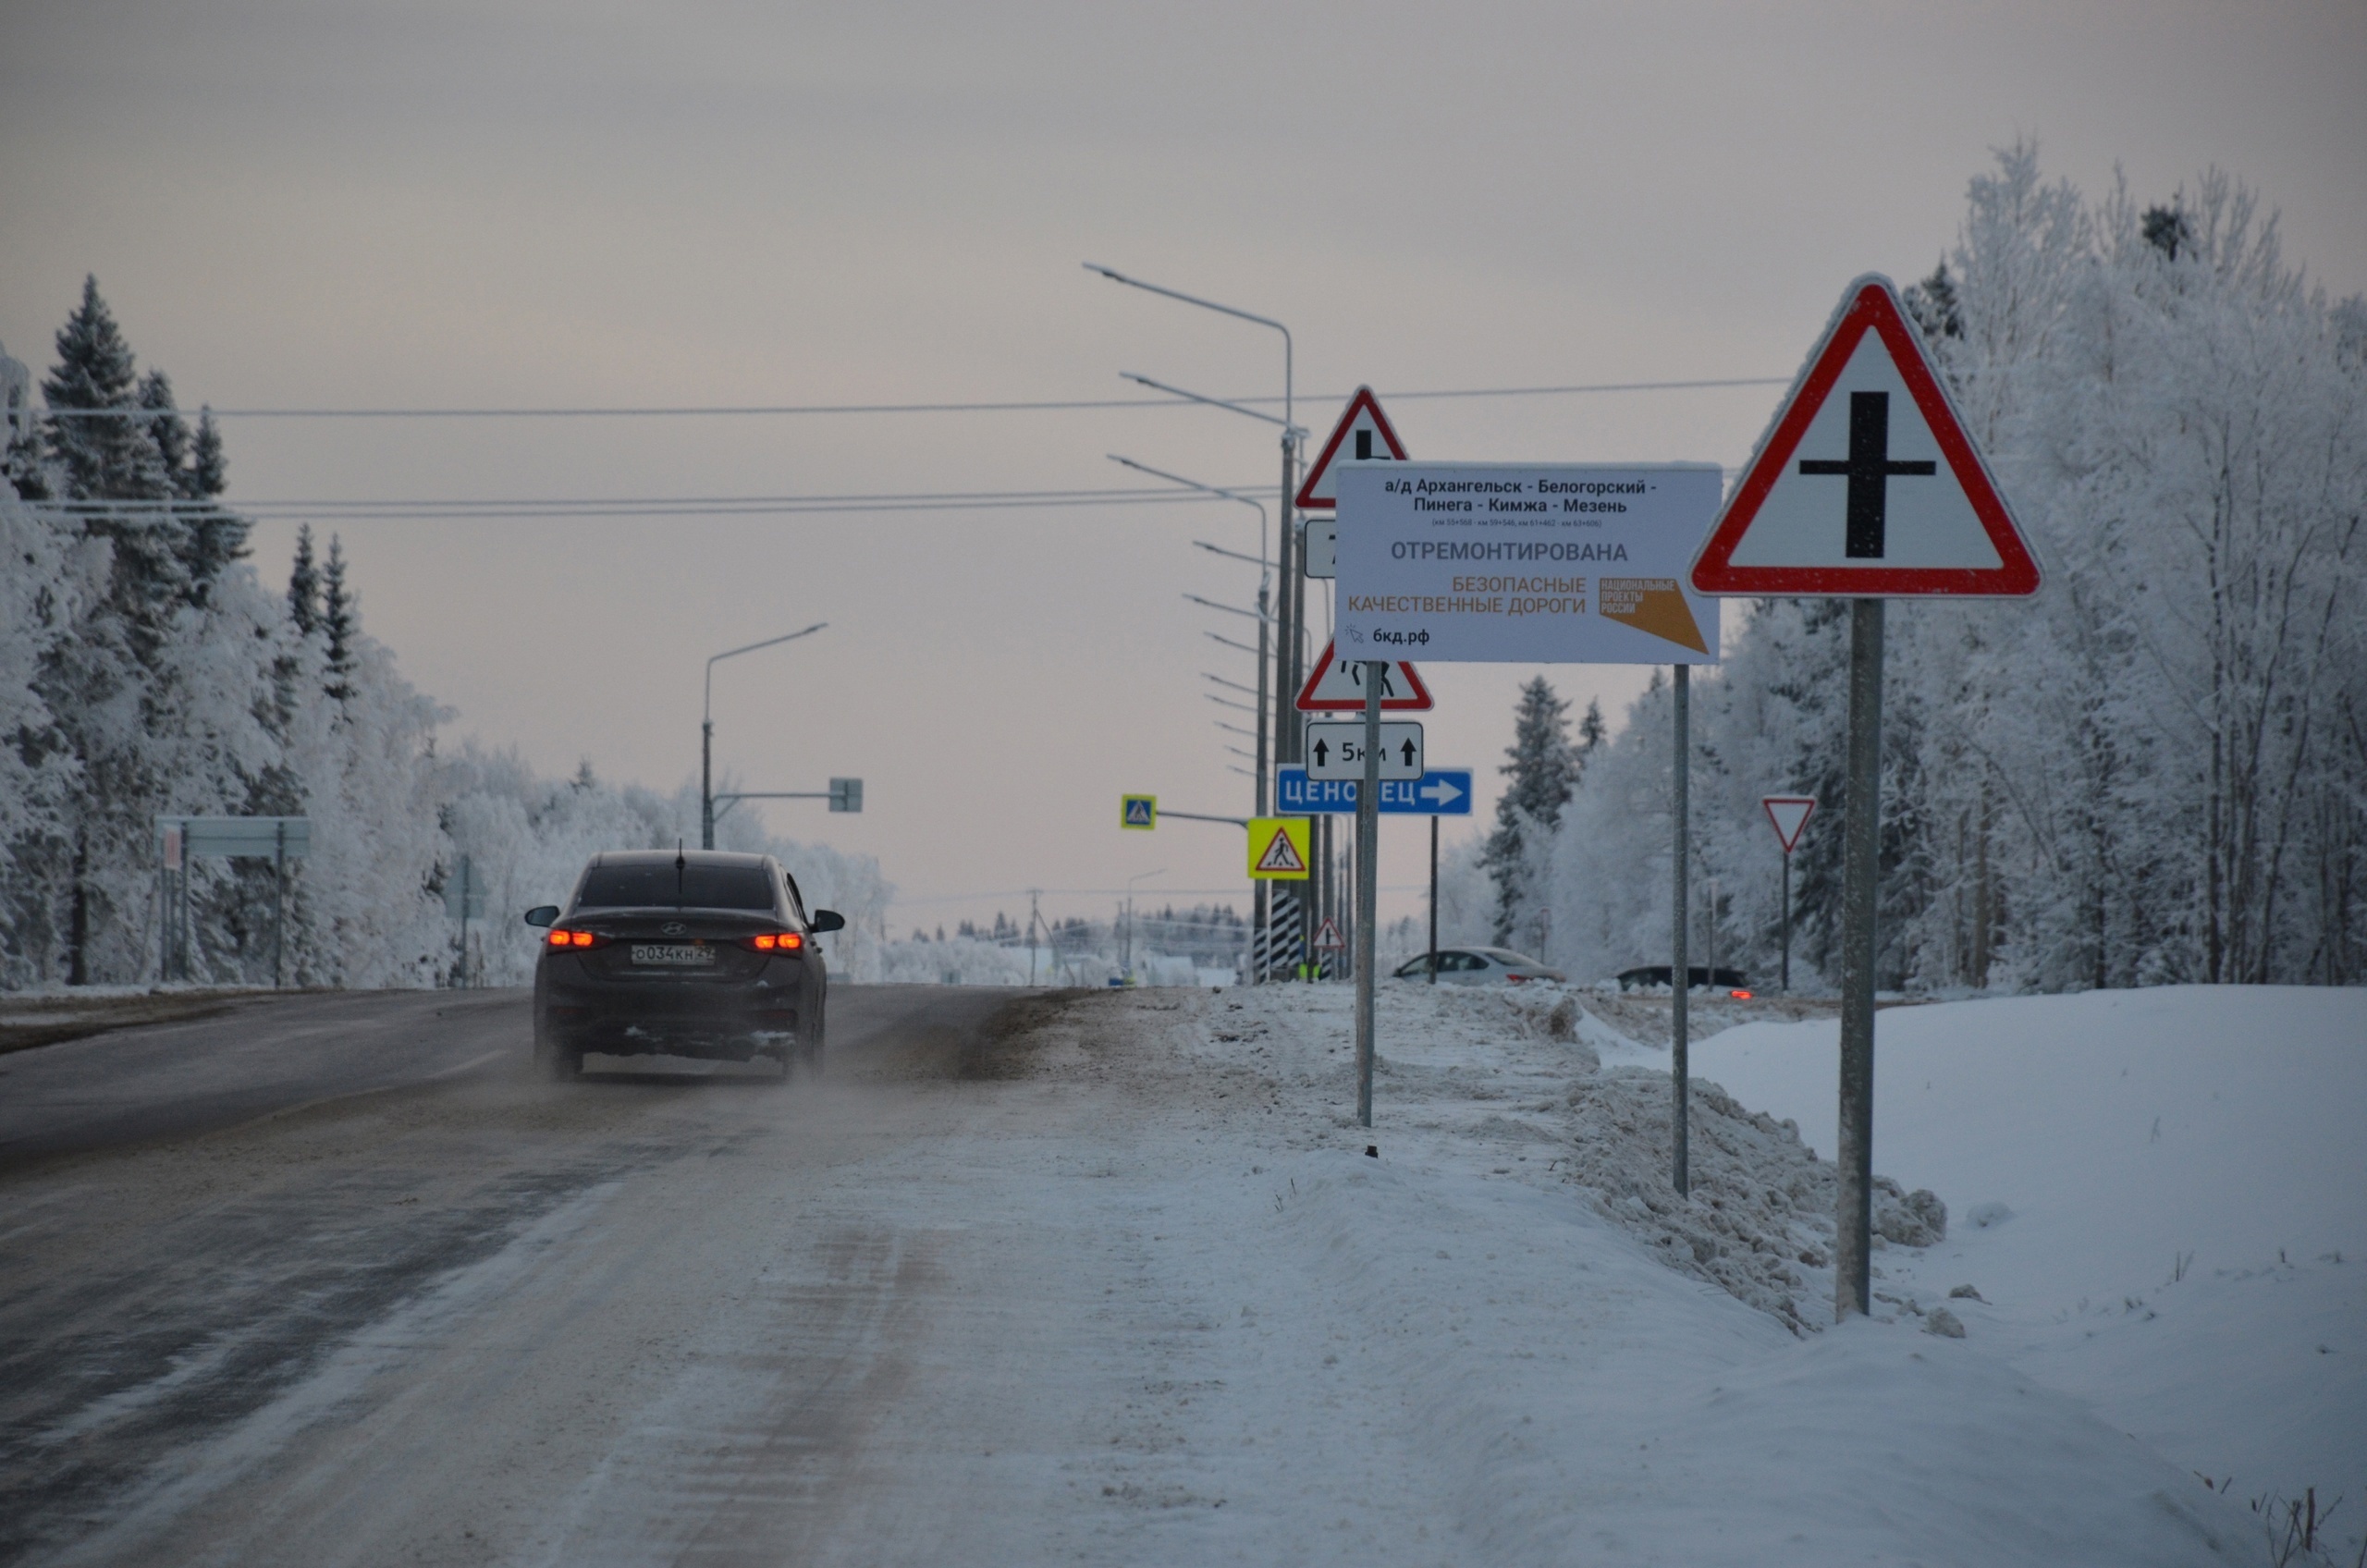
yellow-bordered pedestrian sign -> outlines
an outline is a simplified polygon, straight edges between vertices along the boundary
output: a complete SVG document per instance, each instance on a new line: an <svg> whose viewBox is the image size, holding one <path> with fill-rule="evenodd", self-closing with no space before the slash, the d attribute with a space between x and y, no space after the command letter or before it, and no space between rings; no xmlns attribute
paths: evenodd
<svg viewBox="0 0 2367 1568"><path fill-rule="evenodd" d="M1260 879L1308 879L1310 873L1311 818L1304 817L1254 818L1247 823L1248 876Z"/></svg>
<svg viewBox="0 0 2367 1568"><path fill-rule="evenodd" d="M1157 796L1148 794L1122 794L1122 828L1135 830L1155 830L1157 822Z"/></svg>

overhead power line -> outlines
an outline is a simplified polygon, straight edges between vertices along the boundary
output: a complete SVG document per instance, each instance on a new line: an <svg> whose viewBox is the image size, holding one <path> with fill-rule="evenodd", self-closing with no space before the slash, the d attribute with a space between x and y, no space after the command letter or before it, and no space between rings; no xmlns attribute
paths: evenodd
<svg viewBox="0 0 2367 1568"><path fill-rule="evenodd" d="M1195 407L1196 400L1179 397L877 403L649 406L435 407L337 408L260 407L165 410L128 407L41 410L39 417L54 419L117 418L149 420L178 412L186 417L208 411L218 419L523 419L766 417L1074 411L1090 410ZM1389 393L1390 401L1514 398L1789 386L1790 376L1643 381L1513 387L1402 390ZM1262 395L1222 399L1244 404L1281 403L1279 396ZM1351 393L1310 394L1310 401L1345 400Z"/></svg>

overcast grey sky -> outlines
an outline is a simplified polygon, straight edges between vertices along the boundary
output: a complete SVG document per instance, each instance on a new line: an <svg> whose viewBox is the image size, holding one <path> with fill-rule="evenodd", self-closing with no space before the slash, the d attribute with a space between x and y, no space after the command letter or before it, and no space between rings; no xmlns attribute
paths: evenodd
<svg viewBox="0 0 2367 1568"><path fill-rule="evenodd" d="M1928 273L1994 145L2034 137L2048 169L2100 194L2119 171L2150 201L2215 163L2279 209L2288 253L2338 295L2367 287L2367 5L2312 4L1173 6L1027 5L6 4L0 31L0 342L42 371L85 272L95 273L143 361L169 371L185 404L251 407L846 402L1115 396L1124 369L1227 395L1281 390L1275 336L1115 287L1078 269L1086 258L1287 321L1305 394L1789 374L1853 275ZM448 733L521 748L537 766L673 785L695 773L700 673L707 654L827 618L821 636L718 668L718 759L752 788L816 788L832 773L868 779L862 818L783 804L776 827L877 853L920 923L1025 905L998 889L1107 888L1159 867L1145 888L1242 888L1238 837L1213 827L1120 834L1115 796L1140 788L1184 810L1245 810L1200 672L1251 678L1182 592L1245 602L1251 575L1188 542L1254 547L1254 515L1216 507L899 516L341 524L366 619L416 683L460 711ZM1075 487L1132 483L1104 453L1269 492L1277 458L1266 428L1219 411L1155 410L676 421L228 423L234 499L766 495ZM1393 405L1417 458L1742 460L1777 394L1762 388ZM1436 668L1429 757L1493 768L1524 668ZM1554 667L1556 687L1616 713L1645 671ZM1391 827L1383 882L1417 879L1418 829ZM283 582L292 524L255 535L265 580ZM1061 895L1053 912L1107 913L1107 897ZM1337 406L1309 396L1301 422L1326 429Z"/></svg>

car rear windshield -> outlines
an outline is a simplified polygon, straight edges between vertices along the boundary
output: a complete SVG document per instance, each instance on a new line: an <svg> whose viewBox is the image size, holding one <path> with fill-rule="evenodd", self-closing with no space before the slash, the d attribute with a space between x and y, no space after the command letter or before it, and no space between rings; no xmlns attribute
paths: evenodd
<svg viewBox="0 0 2367 1568"><path fill-rule="evenodd" d="M595 866L587 872L576 908L688 907L768 911L774 907L771 879L761 867L687 864L679 873L672 863Z"/></svg>

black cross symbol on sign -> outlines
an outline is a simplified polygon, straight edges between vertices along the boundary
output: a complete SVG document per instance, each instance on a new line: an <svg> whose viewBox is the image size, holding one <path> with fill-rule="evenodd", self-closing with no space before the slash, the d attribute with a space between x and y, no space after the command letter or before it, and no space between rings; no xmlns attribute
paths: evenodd
<svg viewBox="0 0 2367 1568"><path fill-rule="evenodd" d="M1838 475L1847 477L1845 554L1848 558L1883 558L1887 478L1891 476L1932 476L1937 469L1932 460L1890 460L1887 454L1888 393L1883 391L1851 392L1849 453L1846 460L1801 459L1797 471L1804 475Z"/></svg>

